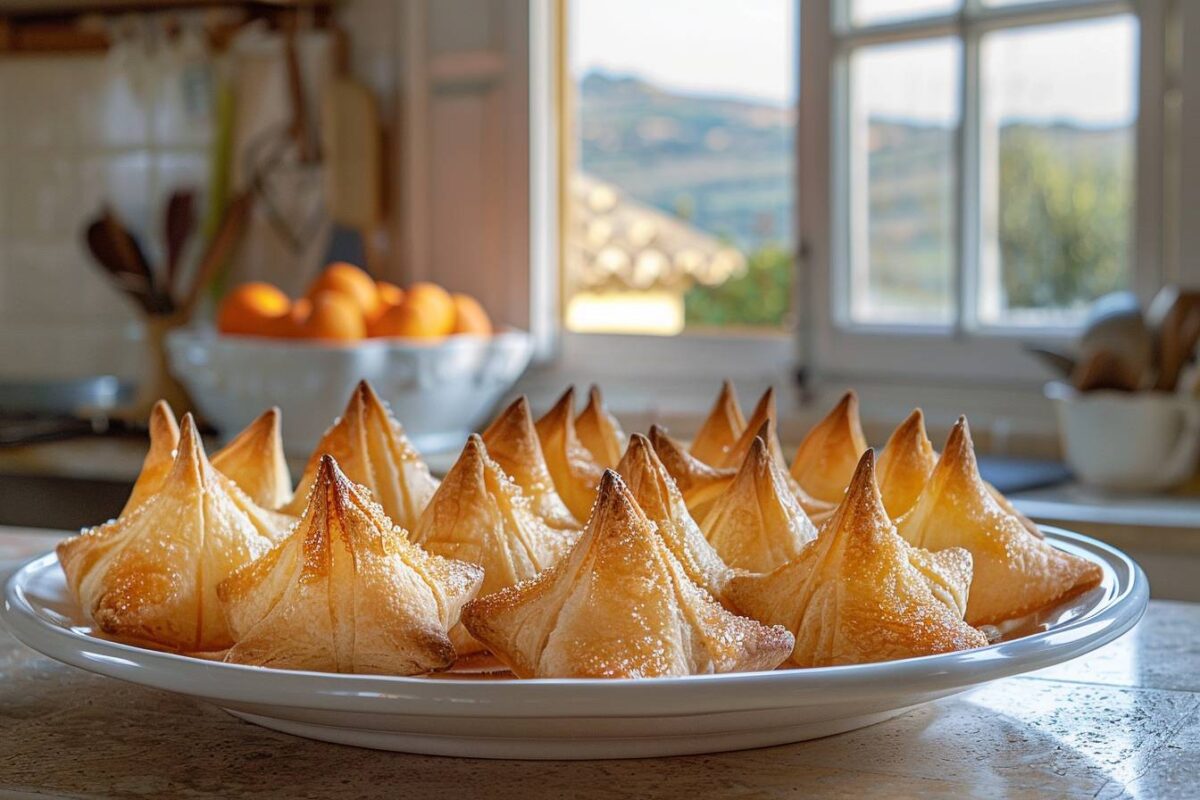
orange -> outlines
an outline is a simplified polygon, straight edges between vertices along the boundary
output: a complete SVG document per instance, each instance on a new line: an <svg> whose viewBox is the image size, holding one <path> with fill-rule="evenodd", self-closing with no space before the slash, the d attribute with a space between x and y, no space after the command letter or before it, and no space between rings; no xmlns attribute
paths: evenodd
<svg viewBox="0 0 1200 800"><path fill-rule="evenodd" d="M341 292L335 291L321 291L311 296L311 311L306 318L299 326L299 335L304 338L339 341L351 341L362 339L366 332L363 312L353 298Z"/></svg>
<svg viewBox="0 0 1200 800"><path fill-rule="evenodd" d="M456 313L453 299L449 293L439 285L428 282L418 282L411 285L406 293L403 306L417 308L421 310L411 316L421 319L423 331L413 335L434 336L442 336L450 334L454 328Z"/></svg>
<svg viewBox="0 0 1200 800"><path fill-rule="evenodd" d="M358 267L345 262L336 262L327 266L310 286L307 293L308 299L313 299L316 294L325 291L335 291L343 293L355 301L364 317L369 318L377 313L380 301L374 280L364 271Z"/></svg>
<svg viewBox="0 0 1200 800"><path fill-rule="evenodd" d="M493 330L491 321L487 313L482 306L474 297L463 294L453 294L453 300L456 311L456 320L453 333L460 334L472 334L482 336L491 335Z"/></svg>
<svg viewBox="0 0 1200 800"><path fill-rule="evenodd" d="M276 336L281 322L290 314L291 300L275 286L262 282L251 282L237 286L223 298L217 313L217 328L221 333L258 336Z"/></svg>
<svg viewBox="0 0 1200 800"><path fill-rule="evenodd" d="M377 294L381 308L380 312L391 306L399 305L403 301L405 294L403 289L392 283L384 281L377 281L376 286Z"/></svg>
<svg viewBox="0 0 1200 800"><path fill-rule="evenodd" d="M428 304L407 302L390 308L372 325L373 336L391 336L417 338L441 338L446 335L442 322L438 317L436 308Z"/></svg>

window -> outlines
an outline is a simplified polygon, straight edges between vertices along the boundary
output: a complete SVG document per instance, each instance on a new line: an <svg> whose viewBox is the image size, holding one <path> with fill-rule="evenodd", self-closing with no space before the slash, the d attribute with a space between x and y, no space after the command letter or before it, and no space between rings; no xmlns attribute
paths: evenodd
<svg viewBox="0 0 1200 800"><path fill-rule="evenodd" d="M1131 3L1095 0L834 0L832 30L834 234L830 267L835 326L845 329L953 331L968 337L992 333L1067 330L1079 324L1090 302L1103 294L1132 286L1139 28Z"/></svg>
<svg viewBox="0 0 1200 800"><path fill-rule="evenodd" d="M570 104L564 116L566 156L563 287L565 327L570 332L674 335L684 331L750 329L783 332L791 319L794 271L794 141L796 106L796 0L756 0L746 3L717 0L571 0L567 5L567 76Z"/></svg>

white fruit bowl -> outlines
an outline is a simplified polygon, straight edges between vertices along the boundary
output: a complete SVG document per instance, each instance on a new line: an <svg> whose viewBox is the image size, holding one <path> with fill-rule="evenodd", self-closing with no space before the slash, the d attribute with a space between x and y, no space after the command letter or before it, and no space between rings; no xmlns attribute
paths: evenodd
<svg viewBox="0 0 1200 800"><path fill-rule="evenodd" d="M234 434L272 404L282 410L284 446L289 455L306 456L342 410L357 382L366 378L389 405L418 449L431 454L460 446L470 431L487 420L491 411L522 375L532 355L532 341L527 333L513 329L487 337L459 335L435 342L395 339L372 339L350 344L284 340L219 334L210 329L179 329L168 335L167 343L171 372L184 384L200 413L226 437Z"/></svg>

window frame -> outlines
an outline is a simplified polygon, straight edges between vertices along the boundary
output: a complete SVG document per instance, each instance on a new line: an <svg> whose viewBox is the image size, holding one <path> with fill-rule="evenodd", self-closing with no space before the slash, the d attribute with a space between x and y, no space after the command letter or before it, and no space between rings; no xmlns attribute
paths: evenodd
<svg viewBox="0 0 1200 800"><path fill-rule="evenodd" d="M1036 327L981 324L978 313L980 193L980 40L987 32L1129 14L1138 21L1137 117L1134 127L1134 192L1129 259L1133 290L1146 301L1161 284L1163 183L1161 168L1164 16L1164 0L1043 0L989 8L980 0L965 0L958 11L910 20L890 21L854 27L848 23L849 3L844 0L814 0L801 3L800 157L798 164L800 232L805 271L812 276L806 335L818 369L823 375L934 379L1039 384L1051 376L1041 364L1022 352L1022 342L1033 341L1063 346L1079 332L1075 326ZM849 59L857 47L917 41L948 36L959 41L960 94L954 158L959 166L955 187L954 260L954 315L951 325L866 324L853 322L849 315L850 243Z"/></svg>

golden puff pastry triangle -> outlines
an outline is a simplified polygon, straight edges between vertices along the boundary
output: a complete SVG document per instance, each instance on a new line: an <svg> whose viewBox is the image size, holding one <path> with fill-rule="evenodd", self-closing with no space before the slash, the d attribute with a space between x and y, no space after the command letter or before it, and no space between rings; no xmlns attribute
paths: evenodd
<svg viewBox="0 0 1200 800"><path fill-rule="evenodd" d="M557 563L579 537L579 531L553 530L533 513L520 489L489 456L482 439L473 433L456 462L449 471L412 532L412 540L429 553L478 565L485 571L480 594L489 594L529 578ZM484 649L459 626L452 630L451 637L460 656Z"/></svg>
<svg viewBox="0 0 1200 800"><path fill-rule="evenodd" d="M913 410L905 420L895 428L886 443L879 457L876 475L884 505L889 515L895 519L911 508L935 467L938 456L927 434L922 410L918 408Z"/></svg>
<svg viewBox="0 0 1200 800"><path fill-rule="evenodd" d="M858 399L855 392L849 390L830 413L807 433L799 447L790 471L791 475L808 494L821 501L839 504L863 452L868 448L861 426Z"/></svg>
<svg viewBox="0 0 1200 800"><path fill-rule="evenodd" d="M307 495L314 483L324 454L333 456L340 468L350 480L367 488L394 523L407 530L412 528L438 486L426 464L408 439L402 427L365 379L357 385L341 417L326 431L310 458L292 501L284 508L288 513L299 515L307 505Z"/></svg>
<svg viewBox="0 0 1200 800"><path fill-rule="evenodd" d="M536 578L466 604L462 623L520 678L635 678L771 669L788 656L794 640L785 630L732 614L691 581L614 471L603 473L594 510L583 537L561 563Z"/></svg>
<svg viewBox="0 0 1200 800"><path fill-rule="evenodd" d="M574 418L574 387L569 387L545 416L536 421L535 426L546 463L556 490L574 517L583 521L589 516L596 494L596 489L604 468L578 438Z"/></svg>
<svg viewBox="0 0 1200 800"><path fill-rule="evenodd" d="M568 509L556 490L542 451L527 398L523 394L498 415L481 435L489 456L515 481L530 502L531 508L549 527L559 530L582 530L582 525Z"/></svg>
<svg viewBox="0 0 1200 800"><path fill-rule="evenodd" d="M680 563L690 579L718 600L722 598L725 586L732 572L709 543L688 511L681 493L647 438L639 434L634 434L617 468L635 501L655 527L668 548Z"/></svg>
<svg viewBox="0 0 1200 800"><path fill-rule="evenodd" d="M406 533L394 524L364 488L351 483L331 456L325 455L319 459L308 506L293 533L261 558L235 573L220 585L219 592L236 642L226 655L225 661L277 668L373 674L413 675L450 667L457 655L447 632L456 624L463 604L476 594L483 577L480 567L430 554L408 540Z"/></svg>
<svg viewBox="0 0 1200 800"><path fill-rule="evenodd" d="M842 503L815 540L806 547L798 557L767 574L735 576L730 582L729 597L736 608L766 623L782 625L797 636L790 662L796 666L809 667L876 662L960 650L987 645L986 636L963 621L963 610L971 579L971 557L960 548L932 554L910 545L898 535L883 506L875 481L873 451L865 451Z"/></svg>
<svg viewBox="0 0 1200 800"><path fill-rule="evenodd" d="M649 441L663 466L674 480L684 499L686 506L694 519L702 518L715 500L733 480L737 472L736 468L719 468L708 465L690 453L678 442L669 436L664 429L652 424L648 434Z"/></svg>
<svg viewBox="0 0 1200 800"><path fill-rule="evenodd" d="M817 530L791 491L784 471L762 438L755 438L750 451L733 481L713 504L701 522L701 530L723 560L731 567L752 572L767 572L796 557L809 542L816 538Z"/></svg>
<svg viewBox="0 0 1200 800"><path fill-rule="evenodd" d="M180 431L174 414L169 404L160 398L151 408L148 423L149 447L138 476L124 507L121 512L122 516L132 511L156 492L172 468L180 438Z"/></svg>
<svg viewBox="0 0 1200 800"><path fill-rule="evenodd" d="M777 432L777 415L773 389L768 389L759 402L749 421L746 430L731 450L729 467L739 468L747 458L756 440L760 440L766 445L767 453L779 465L783 478L789 489L805 512L814 519L822 519L832 513L835 504L817 499L808 493L789 473L782 452Z"/></svg>
<svg viewBox="0 0 1200 800"><path fill-rule="evenodd" d="M593 384L589 389L587 405L575 420L576 433L580 442L592 455L596 462L605 468L614 468L619 461L626 444L627 438L616 418L606 408L599 388Z"/></svg>
<svg viewBox="0 0 1200 800"><path fill-rule="evenodd" d="M729 452L738 441L747 425L737 399L735 390L731 381L725 380L711 410L692 441L689 451L694 457L707 464L715 466L725 464Z"/></svg>
<svg viewBox="0 0 1200 800"><path fill-rule="evenodd" d="M212 465L235 482L261 507L274 509L280 508L291 501L293 492L290 474L284 454L281 433L281 413L277 407L272 407L257 418L212 457Z"/></svg>
<svg viewBox="0 0 1200 800"><path fill-rule="evenodd" d="M913 507L895 523L901 535L914 545L935 551L958 546L972 552L975 570L965 619L973 625L993 624L1032 613L1098 584L1103 574L1093 562L1058 550L1026 529L1022 520L1005 509L979 475L969 428L965 417L959 417L934 470Z"/></svg>
<svg viewBox="0 0 1200 800"><path fill-rule="evenodd" d="M58 544L57 554L72 592L100 629L115 636L186 652L221 650L233 643L217 598L216 584L266 551L286 534L292 519L257 507L233 482L210 465L191 416L184 415L178 451L171 470L154 493L130 513Z"/></svg>

